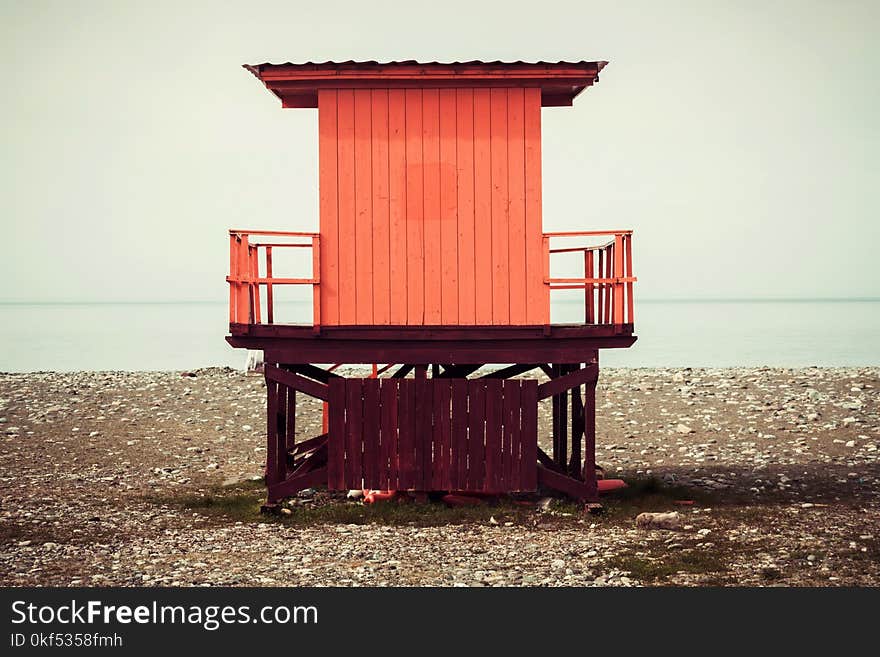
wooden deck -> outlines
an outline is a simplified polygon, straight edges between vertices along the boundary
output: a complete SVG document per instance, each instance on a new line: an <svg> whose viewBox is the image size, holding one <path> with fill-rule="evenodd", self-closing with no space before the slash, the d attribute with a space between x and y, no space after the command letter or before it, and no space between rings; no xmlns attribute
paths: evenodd
<svg viewBox="0 0 880 657"><path fill-rule="evenodd" d="M558 325L523 327L481 327L477 326L435 327L368 327L348 326L322 327L318 333L311 326L295 325L250 325L232 324L227 341L232 347L264 350L266 362L285 363L442 363L470 364L481 363L556 363L587 362L597 350L607 348L627 348L636 341L632 325Z"/></svg>

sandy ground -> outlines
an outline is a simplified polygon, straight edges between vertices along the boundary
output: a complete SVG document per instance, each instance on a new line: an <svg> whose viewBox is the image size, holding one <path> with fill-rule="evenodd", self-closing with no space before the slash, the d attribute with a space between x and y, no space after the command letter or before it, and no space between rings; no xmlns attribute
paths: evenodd
<svg viewBox="0 0 880 657"><path fill-rule="evenodd" d="M149 373L49 373L0 375L0 584L9 585L663 585L880 585L880 433L878 368L802 369L603 369L598 395L599 464L633 484L627 496L605 499L606 514L588 517L562 502L532 508L504 505L460 514L427 507L380 513L319 493L292 502L292 515L276 518L258 515L263 458L264 386L261 377L221 369ZM677 531L635 529L634 516L645 511L679 511L682 527ZM319 432L319 405L301 404L297 427L303 438ZM542 408L542 443L548 438L549 409Z"/></svg>

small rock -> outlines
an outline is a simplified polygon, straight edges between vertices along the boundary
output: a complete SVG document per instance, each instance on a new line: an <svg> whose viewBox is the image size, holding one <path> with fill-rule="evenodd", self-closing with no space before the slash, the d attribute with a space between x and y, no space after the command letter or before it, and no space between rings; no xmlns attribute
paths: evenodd
<svg viewBox="0 0 880 657"><path fill-rule="evenodd" d="M680 422L675 428L675 431L680 434L687 434L694 433L694 430L689 426Z"/></svg>

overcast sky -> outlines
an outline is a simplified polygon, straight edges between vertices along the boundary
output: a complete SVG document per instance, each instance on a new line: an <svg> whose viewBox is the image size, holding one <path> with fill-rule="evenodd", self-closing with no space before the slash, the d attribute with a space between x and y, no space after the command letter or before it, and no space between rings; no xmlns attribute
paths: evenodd
<svg viewBox="0 0 880 657"><path fill-rule="evenodd" d="M598 84L577 99L574 107L543 109L545 230L633 228L638 293L644 298L880 296L880 199L880 2L795 2L487 2L447 0L440 2L53 2L0 0L0 53L3 63L3 101L0 105L0 214L3 229L2 300L223 300L226 294L227 228L317 229L317 110L287 110L243 68L242 63L363 59L471 60L610 60Z"/></svg>

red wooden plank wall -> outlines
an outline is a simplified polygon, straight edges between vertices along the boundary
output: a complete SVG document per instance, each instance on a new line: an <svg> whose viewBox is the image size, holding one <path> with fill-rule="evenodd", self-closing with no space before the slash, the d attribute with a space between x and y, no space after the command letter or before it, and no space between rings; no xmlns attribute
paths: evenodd
<svg viewBox="0 0 880 657"><path fill-rule="evenodd" d="M325 89L319 92L319 132L322 325L536 325L549 323L549 292L543 283L541 199L540 90L536 88L428 89Z"/></svg>
<svg viewBox="0 0 880 657"><path fill-rule="evenodd" d="M494 492L535 490L537 486L537 380L461 379L354 379L334 378L329 381L329 488L338 490L368 488L378 489L459 490Z"/></svg>

